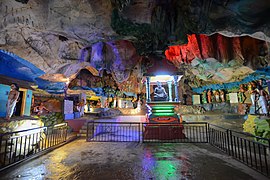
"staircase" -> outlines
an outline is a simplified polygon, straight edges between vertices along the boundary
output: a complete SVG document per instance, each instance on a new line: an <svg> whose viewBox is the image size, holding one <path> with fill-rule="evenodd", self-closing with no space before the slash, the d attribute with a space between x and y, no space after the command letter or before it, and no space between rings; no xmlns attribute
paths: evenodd
<svg viewBox="0 0 270 180"><path fill-rule="evenodd" d="M173 102L150 102L152 103L148 103L148 113L149 111L148 118L150 123L170 123L174 122L175 123L179 123L179 118L176 112L175 111L175 107L178 105Z"/></svg>
<svg viewBox="0 0 270 180"><path fill-rule="evenodd" d="M76 135L79 137L86 137L87 135L87 123L89 122L86 121L79 131L80 132Z"/></svg>

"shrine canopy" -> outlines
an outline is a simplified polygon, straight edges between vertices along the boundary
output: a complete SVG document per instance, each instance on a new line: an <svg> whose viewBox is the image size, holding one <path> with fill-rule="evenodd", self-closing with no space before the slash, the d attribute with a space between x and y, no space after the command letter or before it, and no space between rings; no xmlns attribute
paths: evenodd
<svg viewBox="0 0 270 180"><path fill-rule="evenodd" d="M150 82L151 84L155 83L154 84L158 81L162 83L163 83L174 80L174 76L176 76L180 79L178 81L180 80L183 74L182 72L179 72L177 68L169 61L165 59L161 59L163 60L154 60L148 68L146 73L144 73L144 76L150 78Z"/></svg>
<svg viewBox="0 0 270 180"><path fill-rule="evenodd" d="M30 82L35 82L35 79L40 76L44 74L45 74L45 72L38 68L36 66L12 53L2 50L0 50L0 75L1 75L13 78Z"/></svg>

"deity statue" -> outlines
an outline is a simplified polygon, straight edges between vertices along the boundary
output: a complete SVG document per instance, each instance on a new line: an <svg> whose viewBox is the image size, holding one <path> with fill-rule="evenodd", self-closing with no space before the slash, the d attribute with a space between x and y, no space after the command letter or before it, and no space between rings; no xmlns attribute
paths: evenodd
<svg viewBox="0 0 270 180"><path fill-rule="evenodd" d="M167 94L164 87L163 88L161 82L157 81L157 86L154 90L154 100L157 101L166 101L167 99Z"/></svg>
<svg viewBox="0 0 270 180"><path fill-rule="evenodd" d="M215 90L214 92L215 102L220 102L220 94L218 90Z"/></svg>
<svg viewBox="0 0 270 180"><path fill-rule="evenodd" d="M256 101L256 96L258 93L257 87L257 83L255 81L251 81L253 82L250 82L248 86L248 90L250 94L252 105L253 107L255 105Z"/></svg>
<svg viewBox="0 0 270 180"><path fill-rule="evenodd" d="M260 108L260 113L266 115L264 116L268 115L268 102L267 104L268 98L268 93L265 91L261 85L258 85L259 100L258 100Z"/></svg>
<svg viewBox="0 0 270 180"><path fill-rule="evenodd" d="M258 86L262 86L262 88L265 80L261 78L261 80L260 78L257 82Z"/></svg>
<svg viewBox="0 0 270 180"><path fill-rule="evenodd" d="M212 90L210 88L207 92L207 99L208 103L212 103Z"/></svg>
<svg viewBox="0 0 270 180"><path fill-rule="evenodd" d="M246 99L246 94L245 96L246 89L244 85L245 84L240 84L239 89L238 95L238 99L240 103L244 103Z"/></svg>
<svg viewBox="0 0 270 180"><path fill-rule="evenodd" d="M205 89L202 93L202 103L205 104L207 103L207 91Z"/></svg>
<svg viewBox="0 0 270 180"><path fill-rule="evenodd" d="M226 101L225 97L225 93L223 89L219 90L220 92L220 97L222 102L225 102Z"/></svg>

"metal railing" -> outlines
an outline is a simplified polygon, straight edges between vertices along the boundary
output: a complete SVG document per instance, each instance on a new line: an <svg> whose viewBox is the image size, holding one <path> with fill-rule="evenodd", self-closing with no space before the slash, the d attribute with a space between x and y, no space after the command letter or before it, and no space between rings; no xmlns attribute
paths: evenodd
<svg viewBox="0 0 270 180"><path fill-rule="evenodd" d="M209 142L212 146L216 147L241 162L254 169L267 176L269 176L269 169L270 153L269 155L270 140L263 138L244 133L231 130L227 129L217 126L209 124Z"/></svg>
<svg viewBox="0 0 270 180"><path fill-rule="evenodd" d="M132 141L137 142L156 142L185 143L208 143L226 153L241 162L263 174L269 176L269 165L270 153L269 155L270 140L264 138L253 136L248 134L227 129L204 122L187 122L179 124L149 123L104 122L88 122L87 127L87 141L106 142L128 142ZM264 143L258 142L263 141Z"/></svg>
<svg viewBox="0 0 270 180"><path fill-rule="evenodd" d="M161 142L190 143L206 143L208 142L207 131L207 123L201 122L192 122L188 123L175 124L153 123L142 123L143 128L142 137L142 142Z"/></svg>
<svg viewBox="0 0 270 180"><path fill-rule="evenodd" d="M140 123L128 123L120 122L122 123L112 122L88 122L87 127L87 141L108 142L132 142L130 141L136 142L140 142L141 140L141 128Z"/></svg>
<svg viewBox="0 0 270 180"><path fill-rule="evenodd" d="M0 171L12 165L28 158L35 154L48 149L61 143L66 141L67 135L67 123L64 123L52 126L36 128L13 132L3 133L5 134L0 134Z"/></svg>
<svg viewBox="0 0 270 180"><path fill-rule="evenodd" d="M204 143L208 142L207 131L208 131L207 127L207 123L188 123L178 124L150 123L139 123L129 122L131 123L123 122L88 122L87 127L87 141L108 142L169 142L193 142Z"/></svg>

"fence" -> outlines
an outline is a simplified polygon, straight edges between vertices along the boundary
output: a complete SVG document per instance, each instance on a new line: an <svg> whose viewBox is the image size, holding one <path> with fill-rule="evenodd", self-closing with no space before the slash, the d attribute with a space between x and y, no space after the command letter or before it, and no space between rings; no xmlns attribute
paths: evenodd
<svg viewBox="0 0 270 180"><path fill-rule="evenodd" d="M142 123L142 142L162 142L167 143L165 142L186 143L206 143L208 142L207 131L207 123L201 122L192 122L188 123L176 124L152 123Z"/></svg>
<svg viewBox="0 0 270 180"><path fill-rule="evenodd" d="M203 143L207 142L207 123L187 123L179 125L180 124L166 124L152 123L154 124L148 123L139 123L129 122L131 123L122 122L118 123L114 122L88 122L87 127L87 141L106 142L197 142Z"/></svg>
<svg viewBox="0 0 270 180"><path fill-rule="evenodd" d="M141 129L140 123L127 123L123 122L119 123L111 122L88 122L87 127L87 140L89 141L104 142L131 142L129 141L140 142L141 140L141 135L140 137Z"/></svg>
<svg viewBox="0 0 270 180"><path fill-rule="evenodd" d="M149 123L104 122L88 122L87 127L87 141L106 142L156 142L185 143L208 143L226 153L241 162L269 177L269 152L270 140L227 129L204 122L192 122L179 124Z"/></svg>
<svg viewBox="0 0 270 180"><path fill-rule="evenodd" d="M31 129L14 132L4 133L6 134L0 134L0 171L1 171L9 166L31 157L31 156L40 152L46 150L63 142L66 141L67 135L67 123L62 123L64 124L60 124L48 127L35 128Z"/></svg>
<svg viewBox="0 0 270 180"><path fill-rule="evenodd" d="M267 176L269 176L269 165L270 153L269 155L270 140L263 138L244 133L231 130L227 129L217 126L209 124L209 143L213 146L218 148L229 155L241 162L254 169Z"/></svg>

